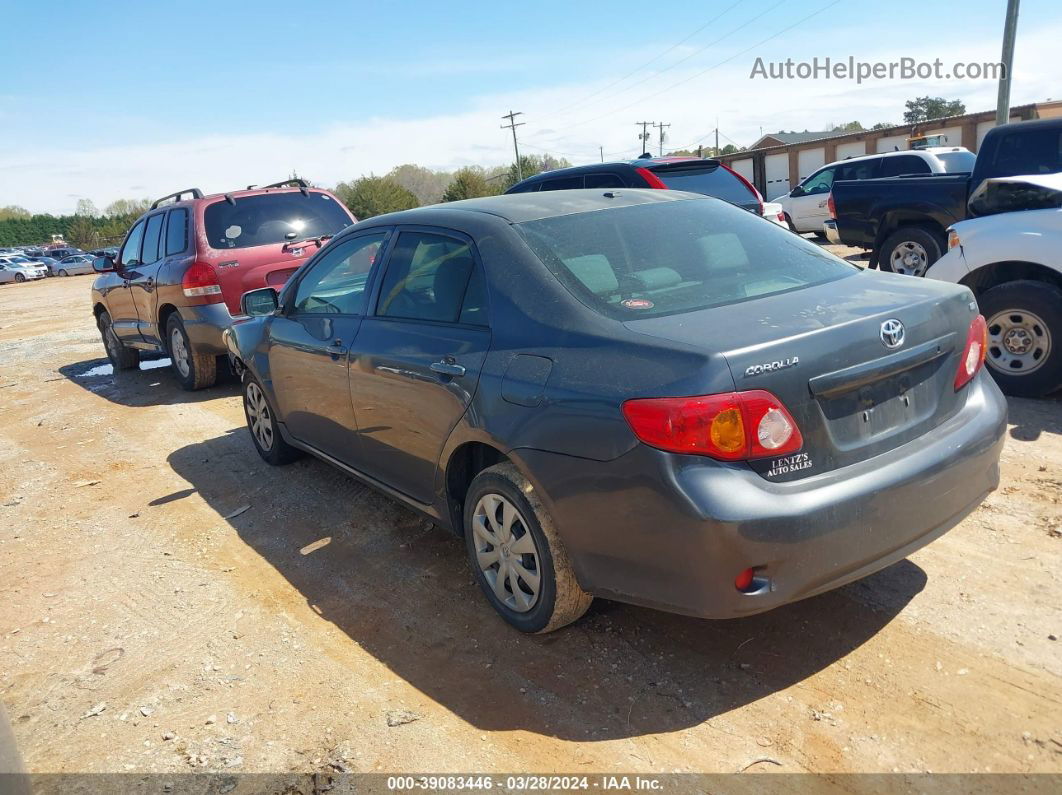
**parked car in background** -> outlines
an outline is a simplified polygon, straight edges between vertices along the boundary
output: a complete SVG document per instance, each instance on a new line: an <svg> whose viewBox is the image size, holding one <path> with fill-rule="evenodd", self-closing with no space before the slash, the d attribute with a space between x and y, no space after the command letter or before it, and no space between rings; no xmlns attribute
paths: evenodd
<svg viewBox="0 0 1062 795"><path fill-rule="evenodd" d="M861 270L787 231L717 199L672 191L595 189L530 193L461 201L370 218L335 237L281 291L253 290L242 298L248 317L225 332L232 364L242 374L246 418L252 441L265 462L281 465L305 450L363 479L465 538L468 561L485 598L508 623L524 632L548 632L580 617L594 595L708 618L753 614L842 585L900 560L960 522L997 484L1007 405L995 383L982 372L984 322L964 287Z"/></svg>
<svg viewBox="0 0 1062 795"><path fill-rule="evenodd" d="M51 257L45 256L37 256L33 258L33 260L43 265L47 268L47 276L52 276L56 275L56 271L54 267L59 261Z"/></svg>
<svg viewBox="0 0 1062 795"><path fill-rule="evenodd" d="M47 267L29 261L21 257L0 257L0 283L16 282L20 283L25 281L45 278L47 274Z"/></svg>
<svg viewBox="0 0 1062 795"><path fill-rule="evenodd" d="M94 250L88 253L94 258L109 256L113 257L117 257L119 248L115 246L111 246Z"/></svg>
<svg viewBox="0 0 1062 795"><path fill-rule="evenodd" d="M82 249L71 247L56 247L54 248L46 249L44 253L48 256L57 260L60 260L66 257L86 253Z"/></svg>
<svg viewBox="0 0 1062 795"><path fill-rule="evenodd" d="M949 251L927 270L926 277L965 285L975 293L982 314L987 318L987 368L1007 394L1029 397L1041 397L1062 388L1062 174L1021 176L987 180L970 199L971 208L979 217L957 223L949 229Z"/></svg>
<svg viewBox="0 0 1062 795"><path fill-rule="evenodd" d="M689 157L668 157L652 158L642 157L635 160L596 164L558 169L538 174L521 181L507 190L507 194L590 188L643 188L688 191L720 198L756 214L764 215L763 198L752 184L742 176L717 160Z"/></svg>
<svg viewBox="0 0 1062 795"><path fill-rule="evenodd" d="M240 311L240 296L248 290L268 286L279 290L298 267L330 237L356 221L337 197L297 179L263 187L207 196L197 189L187 189L159 199L130 229L116 258L104 257L95 260L94 269L101 274L92 287L93 312L114 369L137 368L141 351L165 352L171 357L173 371L182 387L192 391L215 383L217 360L226 353L221 334Z"/></svg>
<svg viewBox="0 0 1062 795"><path fill-rule="evenodd" d="M968 202L971 195L989 178L1062 172L1062 119L1045 119L1001 125L988 131L978 151L972 173L851 181L835 181L832 191L831 220L824 225L830 241L871 250L870 265L902 274L919 276L947 250L946 228L970 216Z"/></svg>
<svg viewBox="0 0 1062 795"><path fill-rule="evenodd" d="M53 272L58 276L67 276L85 274L93 272L93 266L94 258L86 254L83 254L66 257L56 263Z"/></svg>
<svg viewBox="0 0 1062 795"><path fill-rule="evenodd" d="M789 228L783 209L781 204L774 202L764 202L762 216L783 227Z"/></svg>
<svg viewBox="0 0 1062 795"><path fill-rule="evenodd" d="M823 225L830 217L827 203L834 181L863 180L911 174L921 174L971 172L976 156L964 147L932 147L918 150L889 152L849 158L831 163L814 172L788 193L773 200L782 205L788 225L796 232L824 234Z"/></svg>

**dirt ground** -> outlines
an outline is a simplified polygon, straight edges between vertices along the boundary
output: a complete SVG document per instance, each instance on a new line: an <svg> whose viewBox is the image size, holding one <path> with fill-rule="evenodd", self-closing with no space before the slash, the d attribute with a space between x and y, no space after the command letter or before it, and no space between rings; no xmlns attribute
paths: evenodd
<svg viewBox="0 0 1062 795"><path fill-rule="evenodd" d="M505 627L479 598L457 539L321 462L309 458L287 468L268 468L253 451L234 381L192 395L178 389L167 368L97 375L106 358L90 313L88 276L0 287L0 693L26 766L33 772L328 771L596 772L755 771L1062 771L1062 402L1012 399L1001 488L961 525L908 560L843 589L760 616L721 622L696 620L600 601L580 623L545 637L523 637Z"/></svg>

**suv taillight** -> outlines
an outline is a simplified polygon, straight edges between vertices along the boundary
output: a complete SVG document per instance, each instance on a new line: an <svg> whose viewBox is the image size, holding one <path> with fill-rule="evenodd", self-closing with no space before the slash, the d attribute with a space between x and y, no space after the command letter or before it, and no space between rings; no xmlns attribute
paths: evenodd
<svg viewBox="0 0 1062 795"><path fill-rule="evenodd" d="M637 399L626 401L622 407L624 416L638 438L648 445L671 452L702 455L722 460L735 461L784 455L799 450L804 442L796 423L779 399L767 391L752 390L713 395L689 397Z"/></svg>
<svg viewBox="0 0 1062 795"><path fill-rule="evenodd" d="M829 214L832 220L837 218L836 209L834 199L831 192L828 196L827 202L827 206Z"/></svg>
<svg viewBox="0 0 1062 795"><path fill-rule="evenodd" d="M218 303L223 300L221 287L216 273L213 267L206 262L196 261L186 270L182 279L183 294L188 298L195 299L195 303L200 304Z"/></svg>
<svg viewBox="0 0 1062 795"><path fill-rule="evenodd" d="M641 176L646 182L648 187L654 189L666 190L667 186L660 178L649 169L642 167L636 167L635 172Z"/></svg>
<svg viewBox="0 0 1062 795"><path fill-rule="evenodd" d="M956 391L971 381L982 367L986 356L988 332L985 318L979 314L972 321L969 328L965 345L954 380L954 387Z"/></svg>

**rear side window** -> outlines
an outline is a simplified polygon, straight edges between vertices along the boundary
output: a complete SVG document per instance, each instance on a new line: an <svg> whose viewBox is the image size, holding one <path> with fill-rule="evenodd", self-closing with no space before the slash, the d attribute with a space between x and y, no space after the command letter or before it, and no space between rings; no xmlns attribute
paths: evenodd
<svg viewBox="0 0 1062 795"><path fill-rule="evenodd" d="M870 158L868 159L842 164L836 167L834 181L871 179L882 176L881 170L882 162L888 158Z"/></svg>
<svg viewBox="0 0 1062 795"><path fill-rule="evenodd" d="M170 211L166 234L165 255L169 256L184 252L187 246L187 228L189 215L187 210L182 208Z"/></svg>
<svg viewBox="0 0 1062 795"><path fill-rule="evenodd" d="M758 207L758 202L742 181L728 170L718 165L713 165L678 168L652 169L654 175L660 179L669 189L694 192L716 197L743 207L754 205Z"/></svg>
<svg viewBox="0 0 1062 795"><path fill-rule="evenodd" d="M924 159L914 155L898 155L900 156L886 157L881 159L882 164L881 177L887 177L911 174L926 174L931 173L932 169Z"/></svg>
<svg viewBox="0 0 1062 795"><path fill-rule="evenodd" d="M691 311L799 289L858 273L858 269L777 225L764 223L743 210L718 202L691 200L638 205L531 221L515 225L533 252L579 300L606 316L626 320Z"/></svg>
<svg viewBox="0 0 1062 795"><path fill-rule="evenodd" d="M209 205L204 211L205 229L210 247L218 249L243 248L302 240L323 235L333 235L353 223L348 213L334 199L322 193L311 191L306 196L299 191L235 197L233 202L222 200Z"/></svg>
<svg viewBox="0 0 1062 795"><path fill-rule="evenodd" d="M595 174L586 174L584 180L585 188L602 188L625 187L624 180L617 175L612 173L597 173Z"/></svg>
<svg viewBox="0 0 1062 795"><path fill-rule="evenodd" d="M1004 136L1000 142L996 154L992 176L1015 176L1036 174L1055 173L1062 171L1062 131L1055 129L1043 129L1041 130L1011 133Z"/></svg>
<svg viewBox="0 0 1062 795"><path fill-rule="evenodd" d="M546 191L556 190L579 189L583 187L583 175L575 175L577 176L562 177L544 180L540 184L540 191Z"/></svg>
<svg viewBox="0 0 1062 795"><path fill-rule="evenodd" d="M960 152L950 152L936 153L936 157L940 160L944 167L945 172L952 173L972 172L976 158L974 153L967 151Z"/></svg>
<svg viewBox="0 0 1062 795"><path fill-rule="evenodd" d="M165 216L163 212L150 217L147 221L144 236L141 259L142 264L151 264L157 261L160 257L159 251L163 221Z"/></svg>
<svg viewBox="0 0 1062 795"><path fill-rule="evenodd" d="M402 232L399 237L389 258L380 293L377 315L389 317L446 322L459 322L470 277L475 266L470 245L458 239L435 234L418 232Z"/></svg>

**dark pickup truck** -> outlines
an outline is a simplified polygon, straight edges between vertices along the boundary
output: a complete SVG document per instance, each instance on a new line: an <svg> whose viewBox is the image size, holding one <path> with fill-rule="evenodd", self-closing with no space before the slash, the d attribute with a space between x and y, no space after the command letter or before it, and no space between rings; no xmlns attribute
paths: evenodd
<svg viewBox="0 0 1062 795"><path fill-rule="evenodd" d="M825 225L826 237L832 242L871 250L870 266L893 272L919 276L946 251L946 228L972 215L967 204L970 196L987 178L1062 172L1062 119L1046 119L1008 124L994 128L987 133L980 147L972 173L904 176L834 183L829 203L832 217Z"/></svg>

